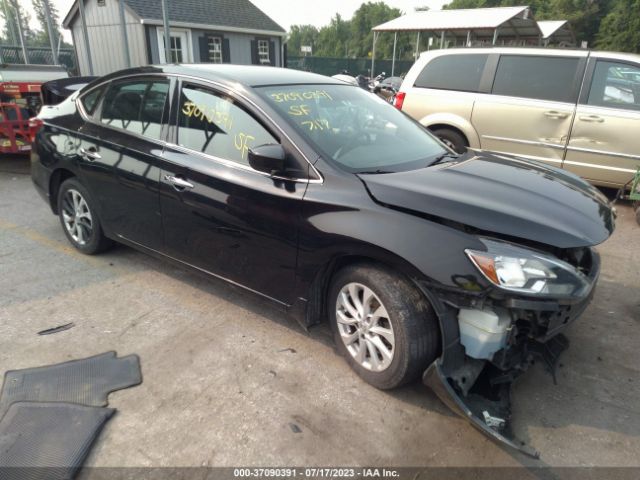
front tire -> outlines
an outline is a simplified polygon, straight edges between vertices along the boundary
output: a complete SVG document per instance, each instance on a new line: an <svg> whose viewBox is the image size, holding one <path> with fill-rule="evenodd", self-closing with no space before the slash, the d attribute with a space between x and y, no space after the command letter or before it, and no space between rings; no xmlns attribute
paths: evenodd
<svg viewBox="0 0 640 480"><path fill-rule="evenodd" d="M430 305L421 293L405 278L387 269L365 264L359 264L344 268L337 273L329 288L328 303L331 324L337 348L355 372L368 383L380 389L391 389L415 380L438 356L440 335L437 319Z"/></svg>
<svg viewBox="0 0 640 480"><path fill-rule="evenodd" d="M69 178L63 182L59 189L57 203L57 207L60 220L64 232L71 244L77 249L83 253L91 255L104 251L112 245L112 241L105 236L102 230L99 218L95 207L95 203L86 188L75 178Z"/></svg>
<svg viewBox="0 0 640 480"><path fill-rule="evenodd" d="M457 153L461 154L466 152L468 145L466 139L459 133L451 129L445 128L441 128L432 131L432 133L442 141L446 145Z"/></svg>

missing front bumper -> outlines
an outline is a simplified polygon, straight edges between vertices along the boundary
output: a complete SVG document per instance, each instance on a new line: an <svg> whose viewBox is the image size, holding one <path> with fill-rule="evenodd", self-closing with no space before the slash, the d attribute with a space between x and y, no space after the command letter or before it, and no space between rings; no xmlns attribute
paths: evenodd
<svg viewBox="0 0 640 480"><path fill-rule="evenodd" d="M444 373L443 360L438 358L423 374L423 383L432 389L441 400L454 412L467 419L484 434L498 442L534 458L540 458L539 452L515 437L511 428L511 390L513 382L523 371L502 372L487 361L480 369L480 373L472 380L473 386L461 388L459 375L448 376ZM549 342L532 351L533 358L539 360L553 377L555 382L555 371L559 356L570 344L564 335L558 335Z"/></svg>

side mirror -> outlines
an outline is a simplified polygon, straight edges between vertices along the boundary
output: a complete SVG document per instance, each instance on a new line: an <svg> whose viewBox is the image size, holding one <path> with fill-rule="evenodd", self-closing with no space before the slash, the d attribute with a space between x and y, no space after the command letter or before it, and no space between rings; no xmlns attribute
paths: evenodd
<svg viewBox="0 0 640 480"><path fill-rule="evenodd" d="M280 144L264 144L248 150L248 157L249 165L254 169L258 171L267 173L271 175L277 174L283 172L285 167L285 152L283 148Z"/></svg>

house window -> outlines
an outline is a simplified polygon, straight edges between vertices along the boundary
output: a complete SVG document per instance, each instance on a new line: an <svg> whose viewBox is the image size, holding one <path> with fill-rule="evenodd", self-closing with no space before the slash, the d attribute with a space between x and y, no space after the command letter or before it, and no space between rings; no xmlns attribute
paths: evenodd
<svg viewBox="0 0 640 480"><path fill-rule="evenodd" d="M258 40L258 59L260 64L270 64L269 40Z"/></svg>
<svg viewBox="0 0 640 480"><path fill-rule="evenodd" d="M222 38L218 36L209 36L207 44L208 44L208 58L209 62L214 63L223 63L222 46Z"/></svg>
<svg viewBox="0 0 640 480"><path fill-rule="evenodd" d="M158 46L160 63L179 63L192 61L191 54L190 33L188 30L180 29L171 29L170 34L170 52L171 58L167 61L165 53L165 37L163 29L158 28L157 32L158 36Z"/></svg>
<svg viewBox="0 0 640 480"><path fill-rule="evenodd" d="M183 49L182 40L180 37L171 35L171 44L170 49L172 60L172 62L179 63L183 63Z"/></svg>

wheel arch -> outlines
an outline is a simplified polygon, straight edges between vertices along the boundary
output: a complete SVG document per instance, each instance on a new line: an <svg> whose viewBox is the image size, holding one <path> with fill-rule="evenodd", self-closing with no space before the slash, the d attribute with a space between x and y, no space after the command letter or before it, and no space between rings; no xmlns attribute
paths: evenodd
<svg viewBox="0 0 640 480"><path fill-rule="evenodd" d="M58 168L53 171L50 177L49 184L49 200L51 209L54 214L58 214L57 202L58 194L60 187L64 181L70 178L77 177L77 175L72 171L66 168Z"/></svg>
<svg viewBox="0 0 640 480"><path fill-rule="evenodd" d="M327 321L326 298L331 281L338 272L346 267L358 264L365 264L376 265L395 272L406 278L409 282L415 286L431 305L432 301L430 297L424 294L424 289L419 284L419 280L424 277L411 263L392 253L379 248L370 246L366 247L359 247L343 251L335 254L318 269L309 287L304 312L299 319L306 327Z"/></svg>
<svg viewBox="0 0 640 480"><path fill-rule="evenodd" d="M480 141L479 136L472 124L464 118L450 113L438 113L429 115L421 119L420 122L423 126L432 131L439 129L448 129L456 131L466 139L467 143L470 148L480 148Z"/></svg>

